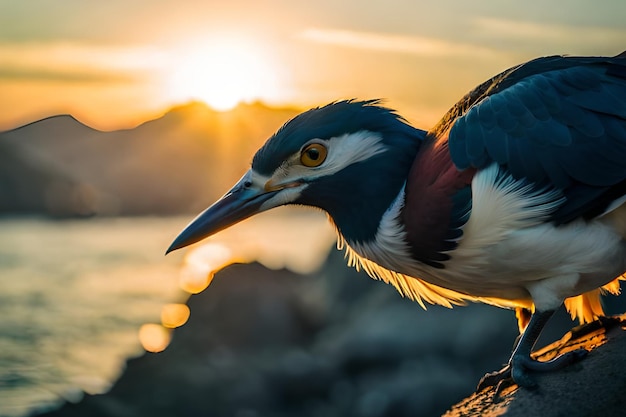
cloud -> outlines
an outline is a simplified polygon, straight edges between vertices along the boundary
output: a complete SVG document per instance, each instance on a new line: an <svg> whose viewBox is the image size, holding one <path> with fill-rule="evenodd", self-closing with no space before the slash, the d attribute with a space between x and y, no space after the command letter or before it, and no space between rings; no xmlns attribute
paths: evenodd
<svg viewBox="0 0 626 417"><path fill-rule="evenodd" d="M155 49L148 47L128 47L59 42L49 43L0 43L0 79L38 80L75 82L128 82L156 68L162 67L165 60L164 54Z"/></svg>
<svg viewBox="0 0 626 417"><path fill-rule="evenodd" d="M478 17L470 20L470 25L465 32L454 35L460 39L456 41L434 37L393 34L380 32L360 31L326 28L309 28L299 33L298 38L317 43L348 48L431 57L431 58L452 56L466 58L481 58L506 57L518 59L519 55L530 56L553 53L601 55L616 54L626 49L626 29L594 26L576 26L553 23L544 23L487 17Z"/></svg>
<svg viewBox="0 0 626 417"><path fill-rule="evenodd" d="M0 68L0 79L11 80L52 81L75 83L108 83L112 82L117 83L134 82L138 77L119 73L112 73L104 71L96 71L58 70L34 69Z"/></svg>
<svg viewBox="0 0 626 417"><path fill-rule="evenodd" d="M572 51L580 51L584 53L618 53L626 48L626 29L618 28L590 26L578 26L550 23L545 23L486 17L479 17L474 19L472 23L475 34L484 36L486 44L495 41L503 45L517 45L528 48L535 48L539 45L545 48L552 48L557 47Z"/></svg>
<svg viewBox="0 0 626 417"><path fill-rule="evenodd" d="M455 42L434 38L373 32L333 29L309 28L298 34L299 38L318 43L360 49L373 50L386 52L428 56L465 56L488 55L494 54L492 49L459 42Z"/></svg>

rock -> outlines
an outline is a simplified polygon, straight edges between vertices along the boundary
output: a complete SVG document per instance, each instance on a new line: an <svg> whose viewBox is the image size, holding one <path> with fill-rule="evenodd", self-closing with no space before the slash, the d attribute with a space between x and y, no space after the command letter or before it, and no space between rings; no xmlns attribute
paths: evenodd
<svg viewBox="0 0 626 417"><path fill-rule="evenodd" d="M574 328L560 340L536 352L534 356L541 360L549 360L558 355L575 349L584 348L590 351L589 355L578 363L569 366L560 371L535 375L538 386L536 390L521 389L514 385L504 389L500 395L496 396L496 389L492 387L473 394L450 409L443 417L503 416L510 417L532 416L553 417L563 416L574 417L599 416L606 417L620 417L625 415L626 395L626 315L602 319L586 325Z"/></svg>
<svg viewBox="0 0 626 417"><path fill-rule="evenodd" d="M171 344L166 351L129 360L125 372L108 393L86 397L77 404L69 404L42 415L50 417L199 416L239 417L268 416L378 417L439 416L474 390L481 376L506 362L518 329L512 312L484 305L473 305L452 309L432 306L425 312L415 303L400 297L393 288L346 267L342 253L333 251L326 264L319 272L306 276L283 270L271 271L257 264L231 266L218 273L210 287L188 300L191 313L188 323L175 331ZM540 377L542 390L560 383L549 378L562 378L560 391L588 389L586 405L594 409L604 404L614 407L615 401L598 393L615 378L618 390L621 371L626 369L621 341L611 341L592 353L582 363L560 373ZM479 402L464 402L447 415L489 406L489 393L478 393ZM517 391L497 406L512 406L527 395L534 401L542 394ZM543 404L570 401L568 392L561 392L560 398L551 390ZM592 374L580 379L579 367ZM604 398L603 402L591 401L590 397ZM600 364L595 364L596 356L600 356Z"/></svg>

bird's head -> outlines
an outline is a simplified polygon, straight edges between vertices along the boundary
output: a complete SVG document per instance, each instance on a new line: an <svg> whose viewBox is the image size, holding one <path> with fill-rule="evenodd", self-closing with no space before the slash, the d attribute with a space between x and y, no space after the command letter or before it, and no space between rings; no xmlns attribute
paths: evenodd
<svg viewBox="0 0 626 417"><path fill-rule="evenodd" d="M365 101L338 101L322 107L309 110L293 118L275 133L254 156L251 168L224 196L195 218L172 243L168 252L190 245L251 216L278 206L293 204L317 207L327 211L342 235L352 242L366 241L375 235L382 216L403 187L413 160L425 133L408 125L401 117L375 100Z"/></svg>

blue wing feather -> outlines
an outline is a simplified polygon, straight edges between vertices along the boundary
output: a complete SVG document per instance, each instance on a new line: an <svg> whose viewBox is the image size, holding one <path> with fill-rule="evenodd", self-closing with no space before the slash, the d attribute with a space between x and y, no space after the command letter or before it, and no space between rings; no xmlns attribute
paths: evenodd
<svg viewBox="0 0 626 417"><path fill-rule="evenodd" d="M466 118L462 118L457 120L452 129L455 133L455 140L448 142L449 151L451 155L455 155L454 164L461 170L465 170L471 166L471 160L466 150Z"/></svg>
<svg viewBox="0 0 626 417"><path fill-rule="evenodd" d="M497 121L494 110L493 106L493 102L491 97L487 97L481 104L481 106L477 109L477 113L479 117L480 122L484 129L491 131L497 126Z"/></svg>
<svg viewBox="0 0 626 417"><path fill-rule="evenodd" d="M495 161L509 170L514 177L528 179L543 187L547 184L562 190L567 200L553 215L553 221L560 223L601 214L603 210L611 201L624 195L626 176L626 56L610 58L547 57L535 60L504 72L478 87L457 104L430 134L440 138L447 137L453 162L461 170L471 167L480 169Z"/></svg>
<svg viewBox="0 0 626 417"><path fill-rule="evenodd" d="M572 98L578 106L584 109L599 113L603 113L607 115L611 115L623 118L626 118L626 103L623 99L626 94L626 88L620 89L613 87L614 88L604 85L601 92L593 91L580 91ZM598 99L598 94L602 94L603 100L599 101ZM621 93L621 99L617 94Z"/></svg>
<svg viewBox="0 0 626 417"><path fill-rule="evenodd" d="M466 148L465 150L469 160L476 164L485 164L488 160L488 156L485 147L485 135L489 133L482 128L482 125L478 119L478 112L473 112L472 114L468 114L466 121L466 127L465 137L471 137L471 141L465 141Z"/></svg>
<svg viewBox="0 0 626 417"><path fill-rule="evenodd" d="M552 116L548 108L544 103L540 94L535 86L528 86L520 85L519 87L523 88L524 94L521 94L512 87L510 91L511 96L515 95L519 98L538 121L549 121L552 117ZM515 117L515 115L509 113L509 117L511 116Z"/></svg>

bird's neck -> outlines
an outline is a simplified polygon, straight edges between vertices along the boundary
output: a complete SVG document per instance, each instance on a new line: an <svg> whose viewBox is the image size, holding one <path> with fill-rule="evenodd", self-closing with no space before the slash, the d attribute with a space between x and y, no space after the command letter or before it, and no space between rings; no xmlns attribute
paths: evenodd
<svg viewBox="0 0 626 417"><path fill-rule="evenodd" d="M363 267L370 261L383 268L395 271L413 271L417 265L411 257L411 249L406 238L406 231L401 219L401 212L404 206L405 198L405 186L403 186L392 203L384 213L379 223L374 237L365 241L356 241L344 235L338 226L340 248L346 244L352 259L351 263L355 264L359 263Z"/></svg>
<svg viewBox="0 0 626 417"><path fill-rule="evenodd" d="M345 178L351 177L351 179L333 187L332 191L337 196L325 198L326 203L324 208L332 218L339 232L350 243L365 243L374 240L381 226L382 219L392 206L403 189L409 172L421 142L417 140L412 142L407 142L403 148L396 147L388 150L384 153L361 164L356 164L345 169L341 176Z"/></svg>

